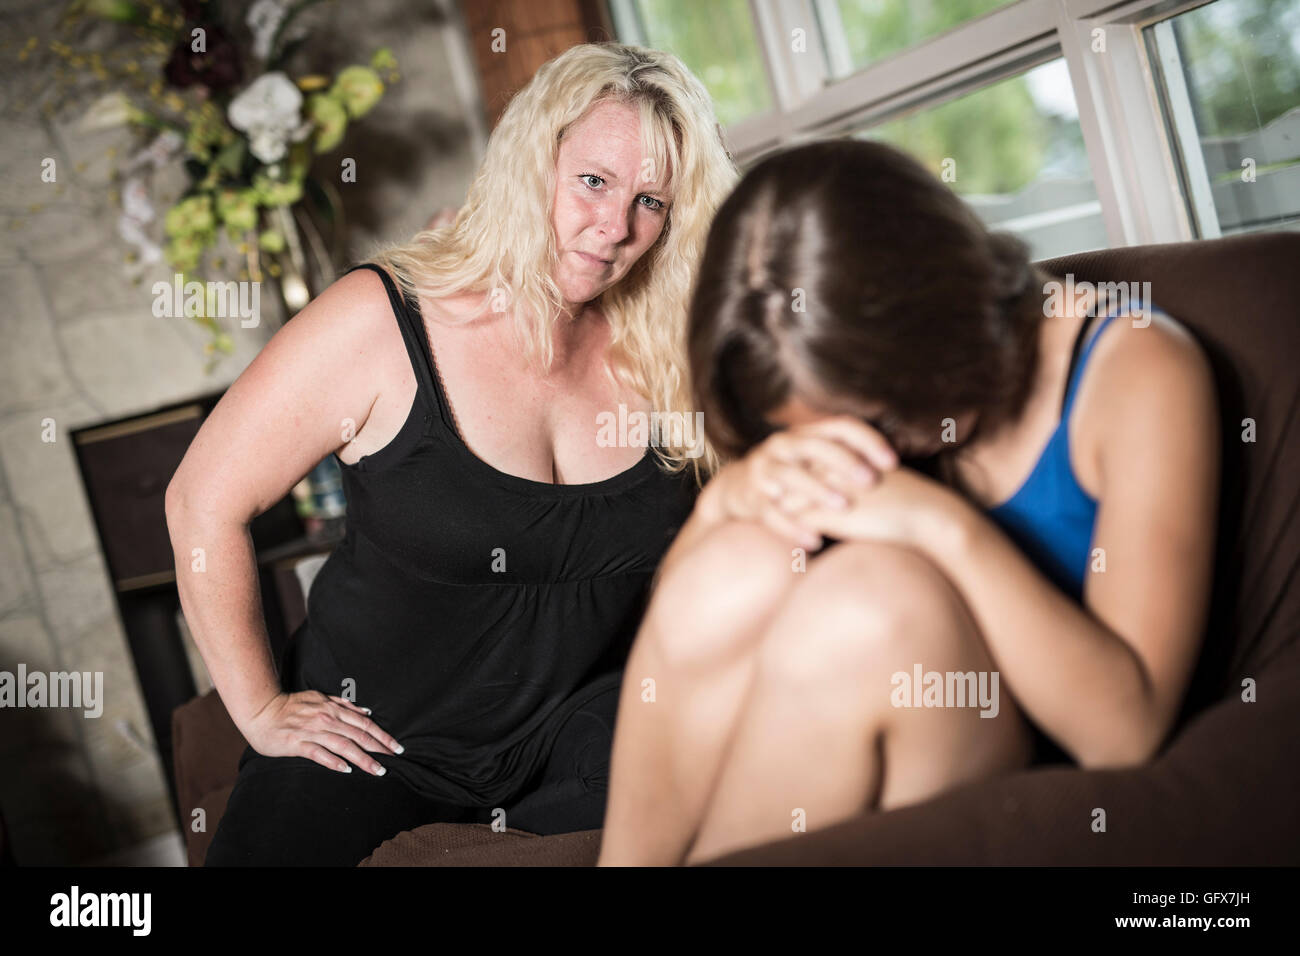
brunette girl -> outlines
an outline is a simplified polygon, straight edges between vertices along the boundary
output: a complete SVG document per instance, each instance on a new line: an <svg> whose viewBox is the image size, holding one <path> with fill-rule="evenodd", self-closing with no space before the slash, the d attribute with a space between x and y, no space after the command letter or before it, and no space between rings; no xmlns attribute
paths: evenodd
<svg viewBox="0 0 1300 956"><path fill-rule="evenodd" d="M758 163L721 207L710 232L688 323L692 381L710 441L728 461L707 486L665 560L623 679L601 864L690 862L917 801L972 780L1054 758L1093 768L1137 765L1156 754L1175 719L1200 646L1211 572L1218 478L1218 412L1207 362L1189 332L1147 302L1105 300L1032 266L1021 241L989 232L956 195L907 155L881 144L841 139L796 148ZM974 675L1001 689L996 707L902 693L919 666L923 673Z"/></svg>

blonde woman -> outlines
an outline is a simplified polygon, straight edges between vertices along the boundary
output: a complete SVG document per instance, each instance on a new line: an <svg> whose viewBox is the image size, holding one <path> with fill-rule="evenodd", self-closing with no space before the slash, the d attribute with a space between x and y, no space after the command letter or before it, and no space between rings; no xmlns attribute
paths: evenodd
<svg viewBox="0 0 1300 956"><path fill-rule="evenodd" d="M208 865L355 865L387 837L427 822L492 822L543 834L600 827L620 672L643 610L652 573L717 457L698 437L667 432L657 447L600 439L607 417L691 408L683 351L687 301L711 217L737 178L703 86L672 55L615 44L579 45L544 65L505 110L463 207L451 223L381 251L334 283L281 330L227 392L196 438L168 489L167 506L183 608L222 699L250 746L208 855ZM340 460L348 502L347 535L312 585L306 622L293 637L277 674L267 643L246 525L331 452ZM205 574L189 573L189 554L198 545L210 554Z"/></svg>

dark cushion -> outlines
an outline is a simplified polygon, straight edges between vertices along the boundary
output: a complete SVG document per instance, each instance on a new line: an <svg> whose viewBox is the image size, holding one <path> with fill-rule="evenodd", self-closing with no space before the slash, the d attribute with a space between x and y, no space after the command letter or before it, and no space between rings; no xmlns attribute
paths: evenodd
<svg viewBox="0 0 1300 956"><path fill-rule="evenodd" d="M543 837L513 829L494 833L488 824L430 824L401 834L381 844L360 866L594 866L598 856L601 830L592 830Z"/></svg>
<svg viewBox="0 0 1300 956"><path fill-rule="evenodd" d="M233 783L204 794L195 806L204 810L206 823L204 831L194 832L192 820L187 825L186 844L188 865L192 867L202 867L209 847L216 832L218 823L223 815L234 786Z"/></svg>
<svg viewBox="0 0 1300 956"><path fill-rule="evenodd" d="M201 866L238 772L238 762L247 744L230 717L216 691L212 690L187 702L174 710L172 716L174 774L181 820L190 866ZM205 810L205 832L194 832L192 812L198 808Z"/></svg>

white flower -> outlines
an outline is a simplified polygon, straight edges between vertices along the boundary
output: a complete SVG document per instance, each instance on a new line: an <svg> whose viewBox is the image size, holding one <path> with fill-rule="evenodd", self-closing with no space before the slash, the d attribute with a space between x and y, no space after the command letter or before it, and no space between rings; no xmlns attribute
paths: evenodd
<svg viewBox="0 0 1300 956"><path fill-rule="evenodd" d="M163 259L163 249L153 241L145 227L155 216L155 211L150 201L144 180L138 176L132 176L123 187L123 214L118 218L117 229L120 236L137 251L137 260L134 267L126 270L127 274L132 277L142 274L145 269Z"/></svg>
<svg viewBox="0 0 1300 956"><path fill-rule="evenodd" d="M310 133L312 123L301 118L302 93L283 72L273 71L262 75L232 100L228 108L228 117L232 126L247 134L251 151L257 159L266 164L274 163L285 156L288 140L299 141Z"/></svg>
<svg viewBox="0 0 1300 956"><path fill-rule="evenodd" d="M176 131L168 129L160 132L152 142L132 156L125 168L128 173L147 167L160 168L183 146L184 140Z"/></svg>
<svg viewBox="0 0 1300 956"><path fill-rule="evenodd" d="M141 224L151 222L156 214L149 198L148 191L143 179L137 176L129 179L123 188L122 195L122 202L124 213L124 218L129 218Z"/></svg>
<svg viewBox="0 0 1300 956"><path fill-rule="evenodd" d="M89 131L126 125L130 116L130 101L124 93L116 91L104 95L94 102L80 120L78 128L82 131Z"/></svg>

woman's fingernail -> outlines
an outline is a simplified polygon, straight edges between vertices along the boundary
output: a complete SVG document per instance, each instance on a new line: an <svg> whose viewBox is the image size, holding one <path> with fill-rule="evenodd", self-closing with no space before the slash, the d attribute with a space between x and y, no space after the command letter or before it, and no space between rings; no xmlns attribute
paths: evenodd
<svg viewBox="0 0 1300 956"><path fill-rule="evenodd" d="M377 776L381 776L385 775L387 771L386 768L380 765L379 769L375 772Z"/></svg>
<svg viewBox="0 0 1300 956"><path fill-rule="evenodd" d="M341 772L351 773L352 769L351 765L347 765L345 764Z"/></svg>
<svg viewBox="0 0 1300 956"><path fill-rule="evenodd" d="M405 749L403 745L399 744L394 745L393 752L397 754L403 754Z"/></svg>
<svg viewBox="0 0 1300 956"><path fill-rule="evenodd" d="M370 715L374 712L369 708L362 708L363 713L368 714L366 715Z"/></svg>
<svg viewBox="0 0 1300 956"><path fill-rule="evenodd" d="M854 477L860 484L868 484L874 476L873 471L865 466L860 466L854 470Z"/></svg>

